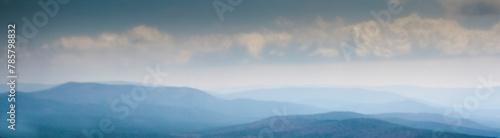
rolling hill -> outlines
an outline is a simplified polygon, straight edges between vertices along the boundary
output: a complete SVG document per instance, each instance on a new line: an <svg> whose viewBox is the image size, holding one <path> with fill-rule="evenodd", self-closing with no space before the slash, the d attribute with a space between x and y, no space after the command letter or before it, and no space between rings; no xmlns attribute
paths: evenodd
<svg viewBox="0 0 500 138"><path fill-rule="evenodd" d="M272 134L277 137L301 136L308 137L342 137L346 136L357 137L373 136L386 137L394 137L398 136L409 137L426 137L435 134L431 131L439 127L439 134L454 137L490 136L500 137L500 132L470 120L463 119L463 123L459 126L442 121L442 116L436 114L422 113L401 113L363 114L352 112L325 112L329 110L307 105L278 101L262 101L251 99L224 99L213 96L203 91L186 87L160 87L148 89L141 100L134 99L132 91L137 89L137 85L116 85L93 83L71 83L64 84L48 89L29 93L17 92L16 97L16 121L17 127L16 131L11 131L6 128L0 128L0 137L83 137L82 130L98 129L101 120L109 119L116 128L105 137L137 137L141 136L156 137L226 137L264 135ZM393 104L412 102L403 100L396 101L402 97L390 94L383 101L372 100L370 102L382 102L378 104L360 104L356 106L363 110L382 107L384 101L395 100ZM5 100L0 102L0 108L6 111L9 103ZM407 104L400 104L396 106L384 105L387 106L404 108ZM353 96L346 93L342 93L337 96ZM6 97L8 93L0 93L0 97ZM126 115L124 110L115 110L127 107ZM331 96L330 92L321 96ZM356 94L365 94L364 90ZM0 116L5 121L7 116ZM302 93L293 96L300 97ZM358 110L352 106L351 110ZM389 107L387 112L392 111Z"/></svg>
<svg viewBox="0 0 500 138"><path fill-rule="evenodd" d="M313 137L317 138L326 137L384 137L424 137L443 136L459 138L462 137L482 137L463 134L428 130L411 128L376 119L360 118L337 120L319 120L282 117L281 119L286 120L286 122L281 122L281 127L273 127L272 125L276 123L277 117L272 117L255 122L246 124L222 128L201 132L200 136L207 137L262 137L260 136L269 137Z"/></svg>
<svg viewBox="0 0 500 138"><path fill-rule="evenodd" d="M112 120L117 127L115 132L125 134L132 131L122 131L134 126L137 132L156 134L167 134L180 131L191 131L206 128L249 122L276 115L299 114L307 114L324 112L326 110L310 106L291 103L277 102L267 102L243 99L227 100L218 98L199 90L185 87L159 87L146 92L145 100L141 101L123 102L123 97L129 95L136 86L132 85L109 85L94 83L66 83L50 89L30 93L16 92L16 115L18 128L14 133L6 128L0 128L0 136L30 136L34 135L51 136L54 132L45 130L60 130L64 128L65 137L82 136L80 130L98 128L100 119L108 118ZM3 99L0 103L1 110L8 111L7 101ZM123 110L114 111L119 108L129 109L127 116ZM113 101L122 101L114 108ZM1 93L0 97L7 97L7 93ZM0 116L0 119L5 120L7 116ZM124 115L124 119L119 118Z"/></svg>
<svg viewBox="0 0 500 138"><path fill-rule="evenodd" d="M413 113L396 113L374 114L362 114L351 112L327 112L329 113L324 113L309 115L292 115L286 117L293 118L305 119L318 120L340 120L362 118L377 119L408 127L415 128L430 130L437 130L444 131L462 133L464 134L497 137L500 137L500 131L482 125L476 122L466 119L462 119L462 124L458 125L451 123L449 123L444 120L442 115L425 113L421 113L417 114Z"/></svg>
<svg viewBox="0 0 500 138"><path fill-rule="evenodd" d="M392 92L370 90L359 88L329 88L291 87L286 88L266 89L260 89L240 92L223 95L221 97L229 99L242 98L267 101L273 101L288 102L304 104L337 111L349 111L370 114L394 112L409 113L440 113L444 110L441 107L425 103L418 100L399 95Z"/></svg>

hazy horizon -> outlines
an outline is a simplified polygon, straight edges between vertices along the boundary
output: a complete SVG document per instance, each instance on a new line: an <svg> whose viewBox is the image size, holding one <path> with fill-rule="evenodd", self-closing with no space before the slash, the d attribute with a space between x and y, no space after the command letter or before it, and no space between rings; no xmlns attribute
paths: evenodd
<svg viewBox="0 0 500 138"><path fill-rule="evenodd" d="M500 137L500 95L496 93L500 87L500 0L21 0L0 0L0 18L4 27L0 27L0 40L5 45L0 50L2 69L6 80L0 91L1 124L0 137L246 137L496 137Z"/></svg>

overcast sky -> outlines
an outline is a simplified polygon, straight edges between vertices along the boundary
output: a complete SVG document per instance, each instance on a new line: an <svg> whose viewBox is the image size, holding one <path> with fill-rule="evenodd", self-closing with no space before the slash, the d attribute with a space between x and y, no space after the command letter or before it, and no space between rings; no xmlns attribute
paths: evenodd
<svg viewBox="0 0 500 138"><path fill-rule="evenodd" d="M72 81L83 82L108 81L125 81L140 82L148 73L144 67L159 65L160 70L171 73L165 79L164 85L193 87L198 88L216 88L254 86L330 86L347 85L351 86L408 85L431 87L474 87L481 83L476 78L493 74L493 80L500 80L500 1L496 0L350 0L244 0L240 3L236 0L232 3L222 0L167 0L147 1L135 0L112 1L90 0L85 1L73 0L66 3L62 0L58 2L58 8L48 6L50 10L58 12L48 13L34 0L25 1L1 0L0 13L2 25L17 23L16 33L20 37L24 37L27 41L18 40L17 55L17 71L21 82L56 84ZM231 9L219 15L214 3L220 8ZM35 23L36 33L24 26ZM6 33L2 33L0 40L6 42ZM6 57L6 48L2 48L2 57ZM0 64L7 66L6 60L0 60ZM40 0L49 3L54 0ZM2 27L2 32L6 32L6 27ZM47 17L45 23L42 13Z"/></svg>

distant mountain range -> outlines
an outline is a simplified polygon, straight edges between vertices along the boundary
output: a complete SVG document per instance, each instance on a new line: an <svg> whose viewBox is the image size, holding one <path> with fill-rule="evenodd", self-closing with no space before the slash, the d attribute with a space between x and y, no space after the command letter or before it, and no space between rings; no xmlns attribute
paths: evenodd
<svg viewBox="0 0 500 138"><path fill-rule="evenodd" d="M22 132L23 135L30 136L27 134L45 134L51 133L36 128L50 128L61 127L72 130L67 136L71 136L81 135L80 130L87 128L94 128L98 127L99 120L103 118L110 118L125 125L117 125L119 126L134 126L149 131L156 131L168 133L172 132L188 130L193 130L217 126L229 125L253 121L275 115L298 114L310 114L328 111L323 109L310 106L291 103L277 102L268 102L244 99L232 100L227 100L218 98L199 90L185 87L159 87L147 92L146 98L140 102L136 102L137 108L130 108L130 113L125 120L118 119L124 112L113 112L112 105L113 101L121 101L123 96L130 95L132 90L137 87L134 85L109 85L94 83L66 83L50 89L30 93L16 92L17 101L16 101L18 124L19 128L14 132ZM5 127L0 129L0 136L11 136L12 132ZM7 100L1 100L0 107L7 112L8 105ZM0 93L1 97L7 97L7 93ZM276 114L274 110L279 110L283 114ZM127 107L126 104L121 104L117 107ZM6 116L1 116L1 120L7 120Z"/></svg>
<svg viewBox="0 0 500 138"><path fill-rule="evenodd" d="M262 120L246 124L232 126L204 131L192 136L221 137L255 137L259 136L272 137L326 137L392 137L451 137L455 138L464 137L482 137L484 136L471 135L448 132L440 130L434 130L413 128L373 118L369 116L354 113L342 112L335 112L331 113L315 115L295 116L284 116L267 118Z"/></svg>
<svg viewBox="0 0 500 138"><path fill-rule="evenodd" d="M423 112L430 113L442 113L443 109L438 106L426 104L418 101L418 99L413 99L390 92L369 90L360 88L318 88L298 87L292 88L262 89L254 90L222 95L221 97L229 99L245 98L257 100L270 101L290 102L303 104L339 111L349 111L372 114L377 113L397 112L408 113L419 113Z"/></svg>
<svg viewBox="0 0 500 138"><path fill-rule="evenodd" d="M365 89L376 91L385 91L395 93L407 97L424 100L430 103L439 105L446 106L452 105L458 101L462 100L468 96L475 96L475 92L478 90L484 93L491 91L484 86L477 88L476 87L470 88L434 88L413 86L397 85L395 86L382 86L362 87ZM489 104L483 104L480 108L500 109L500 107L495 105L500 104L500 95L492 94L483 102ZM494 90L499 91L500 87L496 86L489 87Z"/></svg>
<svg viewBox="0 0 500 138"><path fill-rule="evenodd" d="M42 90L51 88L58 85L45 84L31 83L20 83L16 84L16 90L26 92L33 92ZM0 85L0 90L8 90L9 88L9 86L7 85ZM4 91L0 92L1 93Z"/></svg>
<svg viewBox="0 0 500 138"><path fill-rule="evenodd" d="M473 135L500 137L500 131L482 125L470 120L463 119L461 125L457 125L449 123L444 120L442 115L425 113L395 113L373 114L369 115L356 113L352 112L328 112L330 113L325 113L310 115L300 115L286 116L292 118L296 118L318 120L338 120L353 119L362 118L377 119L408 127L430 130L438 130L442 131L462 133L472 135Z"/></svg>
<svg viewBox="0 0 500 138"><path fill-rule="evenodd" d="M382 86L378 87L295 87L275 88L257 89L248 91L236 92L217 96L227 99L235 99L242 98L266 101L275 101L297 103L318 107L329 109L333 111L349 111L367 114L392 113L424 113L443 114L450 110L458 112L465 109L464 103L466 99L475 98L476 88L430 88L411 86ZM479 106L472 111L464 111L471 115L465 118L474 120L491 127L500 127L500 108L496 105L500 105L500 95L492 93L486 100L479 100ZM484 93L490 90L483 88L479 90ZM493 87L494 90L500 90L500 87ZM461 108L456 108L457 104L461 105Z"/></svg>
<svg viewBox="0 0 500 138"><path fill-rule="evenodd" d="M122 84L77 83L71 82L43 90L28 93L16 92L16 131L9 130L5 127L0 128L0 137L83 137L82 130L99 129L100 120L109 118L116 127L111 133L105 133L106 137L210 137L226 137L268 134L269 130L277 137L286 136L314 137L349 136L355 137L374 136L387 137L398 136L402 137L423 136L430 136L432 130L438 127L440 133L453 137L486 136L499 136L500 131L480 124L470 120L464 119L462 125L456 126L442 121L442 116L438 114L405 112L404 107L412 104L419 105L422 104L399 95L383 92L379 95L370 91L359 89L344 89L339 93L312 93L308 95L300 94L301 89L296 89L296 93L290 93L290 97L315 99L319 97L328 98L332 96L336 99L343 102L333 101L321 107L317 107L312 104L297 103L283 99L260 99L244 98L224 99L213 96L201 90L185 87L146 87L145 96L132 91L140 90L138 85ZM351 112L328 112L333 110L325 107L330 107L338 108L335 103L343 103L343 108L368 112L373 108L389 107L385 110L372 111L377 113L383 111L384 114L362 114ZM270 121L279 124L280 120L276 120L277 117L286 119L289 124L276 132L276 126L269 126ZM8 105L7 100L1 100L0 109L7 111ZM358 97L355 101L348 101L352 96L351 91ZM393 106L385 101L404 103ZM426 106L420 110L432 111L430 107ZM255 94L262 94L260 98L267 98L265 94L255 92ZM349 108L352 103L364 103ZM6 98L7 93L0 93L0 97ZM2 115L0 120L6 120L8 116ZM402 113L389 113L392 111L399 111ZM0 123L7 126L7 121Z"/></svg>

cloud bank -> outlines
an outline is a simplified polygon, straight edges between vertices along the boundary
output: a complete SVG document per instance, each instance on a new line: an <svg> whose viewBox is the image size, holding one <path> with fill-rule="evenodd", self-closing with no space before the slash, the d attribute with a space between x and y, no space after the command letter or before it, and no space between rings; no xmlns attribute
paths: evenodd
<svg viewBox="0 0 500 138"><path fill-rule="evenodd" d="M444 55L467 55L496 54L500 53L500 23L497 23L491 30L484 30L470 29L463 26L456 20L441 18L428 18L415 14L396 19L385 26L380 25L375 19L348 25L340 18L329 21L319 17L313 22L308 25L297 26L291 21L281 18L276 21L279 29L267 29L231 34L219 34L197 35L183 38L174 36L169 33L150 26L142 25L134 27L122 34L105 32L96 37L88 36L65 36L55 41L52 45L53 47L82 52L86 51L105 50L110 51L124 49L141 52L149 56L149 60L154 59L172 63L188 63L193 56L216 52L223 53L230 52L239 47L246 49L249 56L260 59L262 54L269 53L270 56L277 55L271 53L284 53L288 48L304 54L298 56L320 56L328 58L340 58L342 54L342 45L350 45L355 47L355 55L361 57L390 58L398 56L411 54L415 51L427 51ZM281 51L274 49L266 49L266 47L281 47ZM118 56L125 58L131 53L121 52L127 55Z"/></svg>

